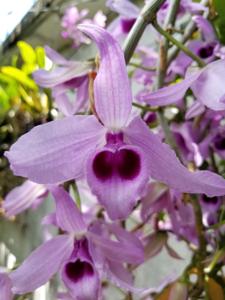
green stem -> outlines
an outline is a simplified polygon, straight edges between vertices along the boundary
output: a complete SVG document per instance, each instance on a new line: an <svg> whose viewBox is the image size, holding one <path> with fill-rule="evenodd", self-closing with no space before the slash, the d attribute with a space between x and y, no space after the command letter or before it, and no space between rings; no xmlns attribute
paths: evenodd
<svg viewBox="0 0 225 300"><path fill-rule="evenodd" d="M137 63L131 62L130 61L129 65L134 67L137 68L147 71L152 72L156 70L154 66L153 68L143 66Z"/></svg>
<svg viewBox="0 0 225 300"><path fill-rule="evenodd" d="M144 31L148 24L152 23L155 20L157 11L158 11L161 6L165 1L166 0L154 0L149 2L148 2L143 8L140 14L128 35L123 46L125 59L126 63L128 64L140 39Z"/></svg>
<svg viewBox="0 0 225 300"><path fill-rule="evenodd" d="M176 39L165 30L155 21L153 24L154 28L162 35L171 42L175 45L181 50L195 61L197 62L200 67L204 67L206 65L204 61L202 60L185 46L179 41Z"/></svg>
<svg viewBox="0 0 225 300"><path fill-rule="evenodd" d="M132 103L133 106L143 110L143 111L147 112L151 111L149 112L155 112L159 109L158 108L148 107L150 106L145 106L135 102Z"/></svg>

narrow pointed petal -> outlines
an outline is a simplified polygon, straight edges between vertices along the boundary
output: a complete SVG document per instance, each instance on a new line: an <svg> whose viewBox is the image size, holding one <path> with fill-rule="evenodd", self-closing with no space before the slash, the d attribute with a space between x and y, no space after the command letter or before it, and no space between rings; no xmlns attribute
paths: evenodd
<svg viewBox="0 0 225 300"><path fill-rule="evenodd" d="M53 121L43 125L37 126L29 132L21 137L10 149L5 155L9 160L15 175L26 177L35 182L42 183L55 183L81 177L84 175L84 165L90 151L94 151L96 146L104 134L105 130L94 116L71 116L61 120Z"/></svg>
<svg viewBox="0 0 225 300"><path fill-rule="evenodd" d="M42 70L38 70L33 73L33 77L36 83L42 87L46 87L51 88L57 85L70 80L76 78L86 75L91 68L93 64L86 62L73 62L75 63L70 63L70 66L68 66L58 67L51 71Z"/></svg>
<svg viewBox="0 0 225 300"><path fill-rule="evenodd" d="M17 187L10 191L8 195L6 197L3 203L3 208L5 212L6 216L10 217L18 214L22 212L32 206L37 199L42 197L46 195L47 189L44 185L37 184L31 181L27 180L21 186Z"/></svg>
<svg viewBox="0 0 225 300"><path fill-rule="evenodd" d="M139 147L124 145L126 146L121 147L117 155L106 147L93 153L90 157L87 164L87 180L93 194L97 196L99 201L105 208L109 216L112 220L119 219L125 219L131 212L137 201L143 194L149 178L149 172L147 168L147 162L144 154ZM119 174L113 172L115 156L121 155L129 162L123 165L123 173L121 177ZM127 177L129 170L133 176ZM110 160L110 166L107 165L107 160Z"/></svg>
<svg viewBox="0 0 225 300"><path fill-rule="evenodd" d="M185 119L187 120L195 117L201 114L205 111L205 107L201 102L197 101L195 101L187 111L185 115Z"/></svg>
<svg viewBox="0 0 225 300"><path fill-rule="evenodd" d="M66 235L62 235L54 238L48 241L35 250L22 264L19 268L12 272L10 275L11 281L12 279L13 292L19 294L30 292L36 289L47 282L59 269L63 262L68 259L71 254L73 249L74 243L73 237Z"/></svg>
<svg viewBox="0 0 225 300"><path fill-rule="evenodd" d="M44 48L45 50L45 52L49 59L52 60L53 63L60 65L69 65L67 66L71 65L71 61L70 61L66 59L60 54L56 51L50 47L46 45Z"/></svg>
<svg viewBox="0 0 225 300"><path fill-rule="evenodd" d="M117 12L120 15L124 17L131 18L137 18L138 15L140 11L139 8L130 1L128 0L107 0L106 5L108 7L113 11Z"/></svg>
<svg viewBox="0 0 225 300"><path fill-rule="evenodd" d="M182 165L174 153L167 144L161 142L157 135L152 133L144 122L137 116L132 122L126 131L127 136L133 144L142 148L148 155L148 160L151 176L155 179L166 184L171 187L181 192L206 194L210 197L215 196L225 195L225 180L220 176L209 171L202 171L190 172Z"/></svg>
<svg viewBox="0 0 225 300"><path fill-rule="evenodd" d="M210 42L215 42L216 40L217 39L213 28L209 21L202 16L201 15L197 15L193 17L193 19L197 26L199 28L203 35L205 41Z"/></svg>
<svg viewBox="0 0 225 300"><path fill-rule="evenodd" d="M61 187L54 187L50 190L55 199L56 207L56 216L57 222L61 229L65 231L70 232L78 233L87 229L85 224L81 213L77 207L74 201L66 191Z"/></svg>
<svg viewBox="0 0 225 300"><path fill-rule="evenodd" d="M138 263L142 263L144 260L144 252L142 247L136 247L133 243L133 246L128 247L128 244L124 242L117 242L109 239L102 236L100 236L93 232L89 232L88 235L89 238L95 246L100 248L102 252L103 256L112 261L119 262L126 262L135 264Z"/></svg>
<svg viewBox="0 0 225 300"><path fill-rule="evenodd" d="M191 75L187 77L187 78L176 84L171 85L167 87L162 88L154 92L150 92L145 94L145 95L141 94L138 100L141 101L145 102L150 105L155 106L164 106L175 103L182 99L188 89L196 79L200 76L201 72L197 72L197 73Z"/></svg>
<svg viewBox="0 0 225 300"><path fill-rule="evenodd" d="M191 88L197 99L203 104L209 108L213 110L218 111L225 110L225 103L222 101L225 97L225 88L224 84L225 70L225 59L221 59L209 64L206 68L204 68L201 74L198 79L192 84Z"/></svg>
<svg viewBox="0 0 225 300"><path fill-rule="evenodd" d="M1 299L4 300L13 300L13 295L11 291L12 286L11 281L9 278L8 274L4 273L1 273L0 271L0 291Z"/></svg>
<svg viewBox="0 0 225 300"><path fill-rule="evenodd" d="M113 128L119 128L124 127L127 122L131 111L132 95L126 68L123 51L118 43L107 31L100 27L92 25L80 25L78 28L96 42L100 52L100 67L95 80L94 83L95 108L100 119L106 127Z"/></svg>

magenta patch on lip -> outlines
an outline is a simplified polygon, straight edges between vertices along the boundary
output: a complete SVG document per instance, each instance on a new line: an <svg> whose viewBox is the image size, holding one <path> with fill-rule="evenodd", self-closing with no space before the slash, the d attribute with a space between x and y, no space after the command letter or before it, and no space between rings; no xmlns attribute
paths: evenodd
<svg viewBox="0 0 225 300"><path fill-rule="evenodd" d="M93 161L93 169L96 177L104 181L110 179L115 175L122 179L129 180L133 179L139 175L141 167L140 157L139 154L134 151L130 149L124 149L117 150L114 152L105 150L97 154Z"/></svg>
<svg viewBox="0 0 225 300"><path fill-rule="evenodd" d="M76 282L83 278L85 276L92 276L94 273L93 266L92 268L91 264L85 261L81 261L78 259L77 261L68 263L66 266L65 271L68 277L71 281Z"/></svg>

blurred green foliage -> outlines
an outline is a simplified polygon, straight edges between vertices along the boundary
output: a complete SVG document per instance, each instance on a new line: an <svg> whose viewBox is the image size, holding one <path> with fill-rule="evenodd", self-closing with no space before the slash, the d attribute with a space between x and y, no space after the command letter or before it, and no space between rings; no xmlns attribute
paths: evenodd
<svg viewBox="0 0 225 300"><path fill-rule="evenodd" d="M222 44L225 44L225 0L211 0L211 12L213 19L213 24L217 33L218 37L218 38Z"/></svg>
<svg viewBox="0 0 225 300"><path fill-rule="evenodd" d="M45 67L45 53L44 48L40 47L34 48L30 45L22 40L17 43L18 53L12 57L11 65L4 66L0 66L0 177L1 185L0 196L4 195L10 187L15 185L13 176L9 175L8 162L4 157L4 153L17 138L35 125L45 122L48 117L48 110L49 99L42 89L41 92L32 77L32 73L37 69Z"/></svg>

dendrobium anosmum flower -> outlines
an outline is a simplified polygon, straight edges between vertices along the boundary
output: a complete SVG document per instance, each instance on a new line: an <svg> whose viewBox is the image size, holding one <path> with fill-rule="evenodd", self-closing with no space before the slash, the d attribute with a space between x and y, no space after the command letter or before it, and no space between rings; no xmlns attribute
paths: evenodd
<svg viewBox="0 0 225 300"><path fill-rule="evenodd" d="M43 70L38 70L33 73L33 77L38 84L42 87L51 88L52 90L52 95L59 110L66 116L72 115L85 109L88 105L88 73L92 68L92 64L87 62L83 63L67 60L62 56L50 47L46 46L45 49L46 54L51 60L55 65L53 69L49 71Z"/></svg>
<svg viewBox="0 0 225 300"><path fill-rule="evenodd" d="M63 188L59 187L51 187L51 191L55 199L56 207L56 220L58 227L65 233L49 240L38 248L25 260L21 266L10 274L10 278L12 282L12 290L17 294L23 294L32 291L47 282L55 273L60 272L63 281L68 290L70 296L82 300L95 300L99 299L100 293L100 283L102 278L108 278L118 285L129 290L135 290L132 285L132 278L129 272L124 268L123 263L137 264L143 262L144 258L144 251L141 243L135 235L126 231L115 224L109 224L97 222L90 225L86 224L82 215L76 206L73 200ZM116 237L116 241L110 238L111 233Z"/></svg>
<svg viewBox="0 0 225 300"><path fill-rule="evenodd" d="M48 191L47 187L41 184L38 184L28 180L26 180L22 185L15 188L9 192L5 198L3 203L2 206L4 210L4 214L8 217L11 217L16 215L22 212L31 207L35 208L40 204L41 204L46 197L48 192Z"/></svg>
<svg viewBox="0 0 225 300"><path fill-rule="evenodd" d="M69 38L73 40L73 47L76 48L80 46L80 44L85 43L89 43L90 41L78 28L79 23L93 24L98 26L105 27L106 20L106 16L101 12L103 11L98 11L93 18L93 19L86 18L89 12L87 9L84 9L79 12L79 11L76 6L71 6L66 9L64 16L63 16L61 24L64 30L62 32L62 36L65 40Z"/></svg>
<svg viewBox="0 0 225 300"><path fill-rule="evenodd" d="M16 175L27 177L34 182L43 183L56 183L85 177L93 193L97 196L99 201L106 209L111 219L122 219L127 217L137 201L143 194L150 177L164 183L178 191L190 193L203 193L209 196L225 195L225 180L218 175L208 171L202 171L190 172L182 165L168 145L162 143L159 137L151 132L145 122L138 116L133 116L131 112L132 106L132 96L124 59L123 53L117 41L105 30L96 26L81 25L80 29L95 41L100 51L100 67L94 82L94 92L96 116L71 116L36 127L19 139L6 154ZM208 76L210 65L205 71ZM202 85L202 89L209 89ZM210 84L207 79L206 86ZM215 62L216 65L221 62Z"/></svg>
<svg viewBox="0 0 225 300"><path fill-rule="evenodd" d="M162 88L154 92L146 92L146 94L140 94L139 100L155 106L163 106L175 103L182 99L189 88L192 90L197 100L195 103L195 109L199 109L204 111L204 106L216 111L221 111L225 110L225 88L224 84L225 68L225 59L223 59L212 62L202 69L192 74L188 74L185 79L178 83L167 87Z"/></svg>

